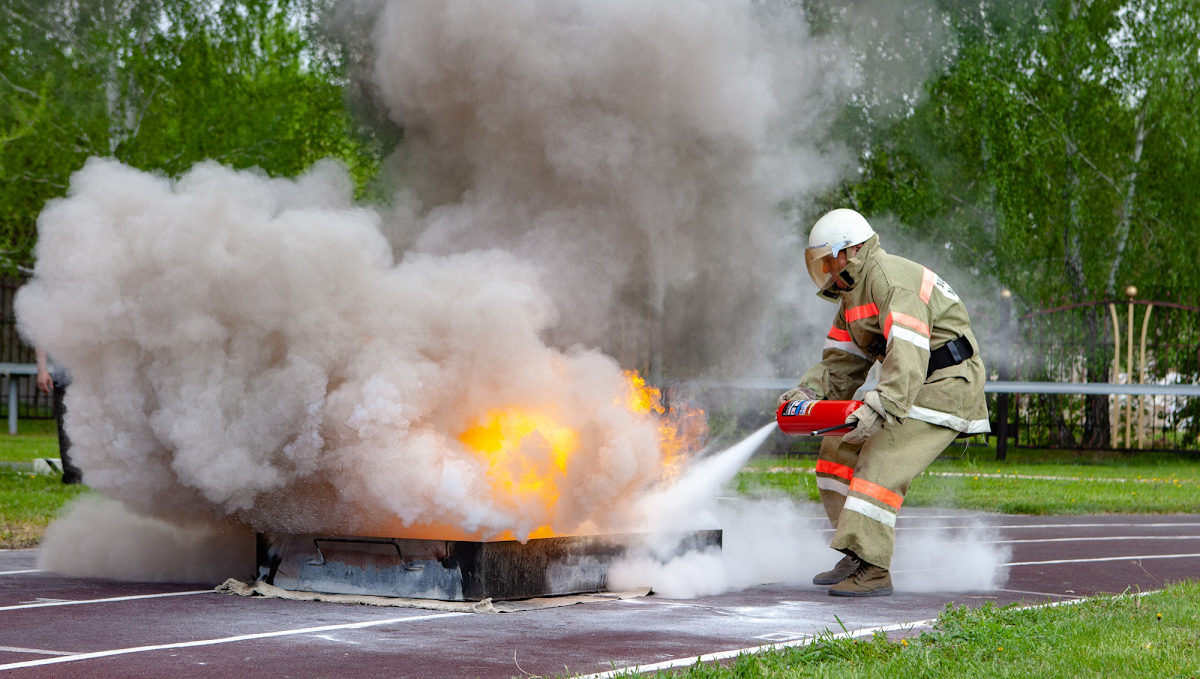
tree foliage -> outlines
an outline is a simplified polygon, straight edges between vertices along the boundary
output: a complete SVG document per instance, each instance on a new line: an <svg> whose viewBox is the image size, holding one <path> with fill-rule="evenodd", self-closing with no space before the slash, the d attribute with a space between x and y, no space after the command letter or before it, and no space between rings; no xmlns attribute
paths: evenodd
<svg viewBox="0 0 1200 679"><path fill-rule="evenodd" d="M960 266L989 274L1031 304L1113 298L1128 284L1137 284L1145 297L1195 301L1200 298L1200 276L1195 275L1200 236L1200 207L1194 197L1200 162L1200 12L1192 0L1029 0L966 2L952 1L942 7L953 30L953 64L928 82L923 100L902 116L871 126L851 126L858 135L862 175L827 198L828 203L850 204L870 215L896 215L911 236L949 245Z"/></svg>
<svg viewBox="0 0 1200 679"><path fill-rule="evenodd" d="M944 0L928 5L870 0L804 0L815 30L844 35L843 47L857 52L862 82L840 122L844 140L860 151L860 174L824 198L825 206L849 204L872 216L893 215L914 239L945 245L960 266L992 277L1032 305L1115 297L1127 283L1137 285L1147 297L1192 301L1200 299L1196 255L1200 248L1200 203L1193 198L1200 167L1200 13L1194 0ZM64 193L69 175L91 155L113 156L137 167L175 175L203 159L293 176L321 157L342 158L363 188L376 173L387 143L345 111L342 47L313 33L328 0L0 0L0 17L6 23L0 60L0 265L9 272L30 262L37 216L47 199ZM899 87L913 70L934 74L921 88Z"/></svg>
<svg viewBox="0 0 1200 679"><path fill-rule="evenodd" d="M383 151L378 140L358 128L344 109L339 55L314 49L310 34L323 8L319 3L291 0L206 1L202 0L0 0L0 14L7 25L0 54L0 256L0 268L9 271L30 263L36 235L35 219L48 199L64 193L69 176L91 155L112 156L136 167L176 175L200 160L211 159L236 167L257 167L272 175L295 175L323 157L340 158L349 166L361 189L375 175Z"/></svg>

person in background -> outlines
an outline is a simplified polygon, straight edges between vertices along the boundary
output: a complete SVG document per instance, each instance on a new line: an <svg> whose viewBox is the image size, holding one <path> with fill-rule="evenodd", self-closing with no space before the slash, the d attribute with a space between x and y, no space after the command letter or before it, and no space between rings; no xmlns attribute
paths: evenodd
<svg viewBox="0 0 1200 679"><path fill-rule="evenodd" d="M69 373L48 360L46 353L39 348L35 348L37 367L37 388L44 393L53 395L53 410L56 421L63 473L62 480L64 484L77 484L81 482L82 476L81 470L73 464L70 458L70 440L65 431L64 426L65 407L64 402L65 392L71 381Z"/></svg>

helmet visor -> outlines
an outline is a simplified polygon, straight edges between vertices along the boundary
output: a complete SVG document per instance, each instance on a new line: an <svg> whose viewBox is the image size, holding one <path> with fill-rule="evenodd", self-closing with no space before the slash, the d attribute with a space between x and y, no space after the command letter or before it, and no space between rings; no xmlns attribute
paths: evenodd
<svg viewBox="0 0 1200 679"><path fill-rule="evenodd" d="M823 290L828 288L833 284L834 256L832 248L828 245L807 248L805 252L806 265L811 278L818 287Z"/></svg>

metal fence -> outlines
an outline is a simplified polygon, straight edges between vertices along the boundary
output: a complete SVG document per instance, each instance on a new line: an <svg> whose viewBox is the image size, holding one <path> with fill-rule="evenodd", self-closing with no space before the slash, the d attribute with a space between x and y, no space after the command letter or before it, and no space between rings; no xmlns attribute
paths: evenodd
<svg viewBox="0 0 1200 679"><path fill-rule="evenodd" d="M1182 386L1200 384L1200 308L1172 303L1130 299L1083 303L1032 312L1018 318L1011 328L996 327L995 355L1001 379L1064 383L1072 393L1030 393L994 396L991 401L995 432L1016 447L1188 451L1200 450L1200 400ZM1087 385L1156 385L1164 388L1142 393L1103 393L1104 389L1087 392Z"/></svg>
<svg viewBox="0 0 1200 679"><path fill-rule="evenodd" d="M990 393L989 407L1001 454L1005 447L1179 451L1200 451L1200 397L1169 389L1173 385L1200 385L1200 308L1173 303L1138 300L1130 299L1084 303L1033 311L1014 319L1009 299L1004 299L996 315L975 319L986 362L1000 380L1065 384L1059 393ZM34 363L34 350L20 339L12 303L23 279L0 279L0 363ZM0 377L0 416L6 416L10 407L9 379L17 384L16 410L20 418L52 418L52 399L38 391L33 376ZM1169 388L1152 393L1081 393L1090 385L1156 385ZM648 363L646 347L623 344L620 349Z"/></svg>

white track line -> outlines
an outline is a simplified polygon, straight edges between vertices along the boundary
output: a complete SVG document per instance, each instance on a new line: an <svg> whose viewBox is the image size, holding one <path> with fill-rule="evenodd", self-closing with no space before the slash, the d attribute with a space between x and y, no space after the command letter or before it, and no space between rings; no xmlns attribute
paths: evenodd
<svg viewBox="0 0 1200 679"><path fill-rule="evenodd" d="M318 633L338 630L359 629L376 626L406 622L472 615L464 612L450 612L425 615L303 628L242 635L221 638L145 646L76 654L67 656L34 660L0 665L0 671L14 669L70 662L128 654L230 643L276 637Z"/></svg>
<svg viewBox="0 0 1200 679"><path fill-rule="evenodd" d="M1119 561L1133 561L1163 559L1186 558L1200 558L1200 553L1186 554L1146 555L1072 559L1003 563L998 566L1020 566L1054 564L1100 562Z"/></svg>
<svg viewBox="0 0 1200 679"><path fill-rule="evenodd" d="M163 593L156 594L136 595L86 600L76 600L32 603L0 607L0 611L62 606L90 604L170 597L203 594L217 594L215 590L211 589L201 590Z"/></svg>
<svg viewBox="0 0 1200 679"><path fill-rule="evenodd" d="M43 649L37 649L6 646L0 646L0 652L20 653L37 654L55 656L65 656L74 655L74 652L68 652Z"/></svg>
<svg viewBox="0 0 1200 679"><path fill-rule="evenodd" d="M919 621L868 628L823 636L812 635L802 639L675 659L646 665L634 665L624 668L586 675L578 675L573 679L609 679L634 674L640 674L693 665L699 662L707 662L731 659L743 655L752 655L792 647L807 646L825 639L857 638L883 632L906 630L933 625L937 618ZM1078 604L1088 599L1080 598L1022 607L1029 610ZM1145 596L1158 593L1161 589L1127 596ZM1114 598L1122 598L1128 595L1119 595Z"/></svg>
<svg viewBox="0 0 1200 679"><path fill-rule="evenodd" d="M996 568L1034 565L1080 563L1097 562L1126 561L1184 558L1200 558L1200 553L1192 554L1143 555L1070 559L1018 562L1013 562L997 564ZM892 570L891 573L900 574L943 572L953 570L957 567L946 567L903 570Z"/></svg>
<svg viewBox="0 0 1200 679"><path fill-rule="evenodd" d="M932 528L990 528L1005 529L1028 528L1194 528L1199 526L1200 522L1191 523L1013 523L999 524L981 523L954 525L907 525L903 527L897 526L896 530L903 528L910 530L928 530Z"/></svg>
<svg viewBox="0 0 1200 679"><path fill-rule="evenodd" d="M1060 524L1018 524L998 525L979 522L970 524L945 524L926 526L897 525L894 530L929 531L956 529L991 529L1006 530L1028 528L1036 529L1051 528L1129 528L1200 527L1200 522L1192 523L1124 523L1101 524L1096 523ZM808 533L828 533L837 532L832 528L811 528L800 531ZM1182 539L1200 537L1200 535L1188 535L1184 536L1161 536L1165 539ZM902 522L905 517L899 517Z"/></svg>
<svg viewBox="0 0 1200 679"><path fill-rule="evenodd" d="M40 569L28 569L26 570L0 571L0 576L11 575L26 574L44 572Z"/></svg>
<svg viewBox="0 0 1200 679"><path fill-rule="evenodd" d="M1038 480L1096 482L1138 483L1160 483L1169 485L1197 483L1197 479L1192 478L1160 479L1132 479L1116 477L1072 477L1031 475L984 473L956 472L923 472L927 476L950 477L963 477Z"/></svg>
<svg viewBox="0 0 1200 679"><path fill-rule="evenodd" d="M1050 597L1058 597L1068 599L1078 599L1083 598L1078 596L1070 594L1062 594L1038 592L1022 590L1018 590L1002 588L994 591L999 591L1012 593L1027 594Z"/></svg>
<svg viewBox="0 0 1200 679"><path fill-rule="evenodd" d="M931 515L927 516L921 515L912 515L906 514L898 517L898 521L938 520L953 519L961 520L965 519L976 518L971 515ZM820 522L825 523L829 521L826 516L804 516L795 518L798 520Z"/></svg>
<svg viewBox="0 0 1200 679"><path fill-rule="evenodd" d="M897 525L895 530L920 530L966 528L984 528L1007 529L1034 528L1102 528L1129 527L1146 528L1181 527L1200 527L1200 522L1118 523L1066 523L1056 524L1052 523L1040 524L991 524L981 521L971 523L955 524L940 524L929 526L915 526ZM926 517L901 516L898 517L898 523L908 523L921 520ZM832 531L831 527L811 530L817 532ZM962 517L928 517L932 518L964 518Z"/></svg>
<svg viewBox="0 0 1200 679"><path fill-rule="evenodd" d="M964 545L985 544L1039 543L1090 541L1110 541L1133 540L1141 541L1154 540L1177 540L1200 539L1200 535L1187 535L1183 536L1111 536L1056 538L999 540L987 541L975 541L960 543Z"/></svg>

